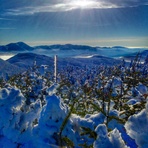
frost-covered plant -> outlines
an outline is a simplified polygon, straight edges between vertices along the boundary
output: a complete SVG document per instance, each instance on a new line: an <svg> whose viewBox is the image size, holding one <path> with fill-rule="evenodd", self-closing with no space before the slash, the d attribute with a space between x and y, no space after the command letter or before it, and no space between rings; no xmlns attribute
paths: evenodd
<svg viewBox="0 0 148 148"><path fill-rule="evenodd" d="M44 107L41 113L38 126L34 130L36 136L37 134L37 137L42 144L47 146L54 145L63 146L67 144L63 141L66 137L68 140L68 138L75 143L77 141L75 136L74 135L74 131L71 122L67 117L68 113L68 109L62 102L60 98L55 95L51 95L53 96L47 96L46 101L47 99L47 103ZM62 123L66 122L65 124ZM67 121L65 119L67 118Z"/></svg>
<svg viewBox="0 0 148 148"><path fill-rule="evenodd" d="M95 130L97 134L97 138L96 141L95 141L93 146L95 147L93 148L108 148L106 147L115 148L127 148L127 147L124 142L121 136L121 135L117 129L115 129L109 133L108 134L107 127L103 124L101 124L97 126Z"/></svg>
<svg viewBox="0 0 148 148"><path fill-rule="evenodd" d="M125 126L126 129L128 134L134 139L135 139L136 142L139 148L147 148L148 146L148 140L147 142L148 136L148 103L147 101L146 108L147 109L144 109L140 112L137 114L131 116L126 123Z"/></svg>
<svg viewBox="0 0 148 148"><path fill-rule="evenodd" d="M37 121L39 117L40 112L42 108L41 107L41 103L39 100L33 103L28 107L25 102L27 100L26 99L18 89L13 87L9 85L6 85L5 88L1 89L0 92L0 134L1 138L0 139L0 146L5 148L7 143L3 141L9 141L7 142L11 145L12 143L12 147L18 147L23 145L31 140L32 136L32 130L37 123L34 122Z"/></svg>
<svg viewBox="0 0 148 148"><path fill-rule="evenodd" d="M50 81L52 80L51 76L49 72L45 72L46 66L47 65L42 65L39 67L38 68L35 64L31 69L21 74L17 75L14 76L9 79L8 83L9 83L14 86L15 86L20 89L23 94L26 98L26 102L28 105L33 102L34 102L38 99L40 99L43 106L45 103L45 96L47 95L46 92L47 87L49 87L50 86L52 82Z"/></svg>

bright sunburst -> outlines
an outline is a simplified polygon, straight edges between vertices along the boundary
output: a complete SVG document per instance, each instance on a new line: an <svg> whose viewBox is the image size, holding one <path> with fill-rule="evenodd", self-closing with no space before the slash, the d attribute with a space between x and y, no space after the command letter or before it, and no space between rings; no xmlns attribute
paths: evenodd
<svg viewBox="0 0 148 148"><path fill-rule="evenodd" d="M73 0L72 2L73 6L81 8L87 8L92 6L93 4L94 6L94 1L90 0Z"/></svg>

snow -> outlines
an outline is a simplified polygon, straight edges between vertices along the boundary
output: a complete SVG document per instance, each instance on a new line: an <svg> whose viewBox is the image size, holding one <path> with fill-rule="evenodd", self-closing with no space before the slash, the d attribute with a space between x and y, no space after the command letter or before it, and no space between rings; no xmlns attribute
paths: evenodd
<svg viewBox="0 0 148 148"><path fill-rule="evenodd" d="M96 129L95 130L95 131L97 134L98 135L96 141L95 141L93 146L97 148L97 147L102 148L110 147L111 145L111 143L109 139L107 129L105 125L103 124L99 124L101 125L98 125Z"/></svg>
<svg viewBox="0 0 148 148"><path fill-rule="evenodd" d="M137 87L137 88L142 95L147 94L148 94L148 88L144 85L140 83Z"/></svg>
<svg viewBox="0 0 148 148"><path fill-rule="evenodd" d="M129 135L134 139L135 139L136 143L137 143L139 148L147 148L148 146L148 140L147 142L148 136L148 103L147 101L146 109L143 109L141 112L130 117L125 125L125 127Z"/></svg>
<svg viewBox="0 0 148 148"><path fill-rule="evenodd" d="M114 129L110 134L110 140L112 144L112 147L115 148L127 148L127 147L124 142L121 136L121 132L120 134L119 131L116 129Z"/></svg>
<svg viewBox="0 0 148 148"><path fill-rule="evenodd" d="M41 76L44 76L45 72L45 70L46 70L48 66L46 65L41 65L39 70L39 74L40 72Z"/></svg>
<svg viewBox="0 0 148 148"><path fill-rule="evenodd" d="M91 58L95 55L82 55L80 56L76 56L73 58Z"/></svg>
<svg viewBox="0 0 148 148"><path fill-rule="evenodd" d="M108 148L106 147L115 148L127 148L127 147L122 139L121 135L117 129L114 129L112 132L108 133L106 125L102 124L99 124L96 128L95 130L97 134L97 138L96 141L95 141L93 146L96 148Z"/></svg>
<svg viewBox="0 0 148 148"><path fill-rule="evenodd" d="M47 103L43 108L41 114L40 113L39 123L35 130L35 133L39 133L37 135L37 140L38 138L40 142L41 141L42 144L46 145L46 143L49 144L57 145L57 144L54 137L55 134L60 132L60 128L64 119L65 119L68 112L68 108L64 105L60 98L55 95L51 95L53 96L48 96L46 97ZM72 129L72 125L70 125L70 121L71 123L70 119L68 122L68 126L64 129L63 134L68 137L73 141L76 143L76 140L74 135L74 131Z"/></svg>
<svg viewBox="0 0 148 148"><path fill-rule="evenodd" d="M0 135L2 135L2 139L1 137L0 142L1 147L9 147L9 145L12 145L12 147L17 147L17 144L15 143L19 143L23 144L29 142L31 139L31 135L33 127L33 121L39 116L41 108L41 104L39 100L38 99L35 103L31 104L31 108L35 108L33 109L27 110L27 114L26 112L25 114L26 106L25 102L26 100L20 91L16 88L11 87L10 85L6 85L5 88L0 90L0 111L1 109L0 116Z"/></svg>
<svg viewBox="0 0 148 148"><path fill-rule="evenodd" d="M49 88L47 88L46 92L47 92L49 96L50 96L56 93L57 92L58 84L57 83L53 83Z"/></svg>
<svg viewBox="0 0 148 148"><path fill-rule="evenodd" d="M0 96L1 94L0 103L1 108L0 117L0 134L4 136L0 139L0 145L3 147L12 145L12 147L16 147L20 144L23 148L30 147L42 147L40 146L48 147L52 145L56 146L58 144L55 138L60 131L60 128L69 111L68 107L63 103L61 99L53 93L46 97L46 103L42 109L41 105L41 101L37 100L33 103L27 108L25 103L25 99L19 90L9 85L8 84L5 88L0 90ZM94 147L97 147L101 137L101 141L102 143L105 137L107 143L104 146L104 147L115 141L115 133L118 133L117 131L112 133L110 137L107 137L108 133L105 125L101 126L97 126L103 124L105 120L105 116L101 113L91 115L87 115L83 118L73 114L69 119L61 135L68 137L74 143L76 147L79 147L79 144L86 140L89 145L94 143ZM88 139L88 136L83 136L83 138L79 135L83 130L79 127L84 127L91 128L91 130L95 130L99 135L99 139L95 140L95 143L93 139ZM115 142L120 144L117 145L123 145L122 140L119 133L118 135L120 141ZM39 123L33 123L36 119ZM7 145L6 142L9 144ZM10 99L11 96L11 101Z"/></svg>
<svg viewBox="0 0 148 148"><path fill-rule="evenodd" d="M125 104L132 105L133 105L137 103L137 100L133 99L131 99Z"/></svg>
<svg viewBox="0 0 148 148"><path fill-rule="evenodd" d="M45 148L60 147L58 146L80 148L86 146L86 147L103 148L138 148L148 148L148 104L147 100L148 92L147 82L146 78L148 73L147 65L141 65L137 64L133 69L132 64L126 67L124 61L118 66L98 66L96 61L92 58L96 59L101 57L90 58L89 58L80 66L74 65L76 66L63 67L63 69L58 69L56 84L53 79L53 74L48 74L48 66L46 62L37 66L38 61L34 62L33 67L10 80L5 80L0 86L0 147L29 148ZM66 139L68 140L75 146L68 146ZM91 60L91 64L86 66L87 60ZM135 80L132 74L137 74ZM97 65L92 65L94 61ZM33 57L36 55L28 54ZM17 63L17 57L14 61Z"/></svg>

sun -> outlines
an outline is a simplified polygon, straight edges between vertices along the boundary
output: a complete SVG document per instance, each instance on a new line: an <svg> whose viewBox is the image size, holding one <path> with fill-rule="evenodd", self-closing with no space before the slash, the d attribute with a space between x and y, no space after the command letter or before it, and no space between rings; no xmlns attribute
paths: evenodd
<svg viewBox="0 0 148 148"><path fill-rule="evenodd" d="M75 0L73 1L72 2L73 6L80 8L87 8L93 5L94 3L94 1L90 0Z"/></svg>

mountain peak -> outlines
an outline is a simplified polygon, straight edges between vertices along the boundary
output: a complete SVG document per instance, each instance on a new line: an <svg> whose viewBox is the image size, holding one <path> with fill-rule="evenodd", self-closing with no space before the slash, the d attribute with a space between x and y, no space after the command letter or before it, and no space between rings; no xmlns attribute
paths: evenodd
<svg viewBox="0 0 148 148"><path fill-rule="evenodd" d="M30 51L34 49L35 48L31 47L25 43L23 42L19 42L15 43L10 43L6 45L2 46L0 46L0 51L6 52L17 51Z"/></svg>

